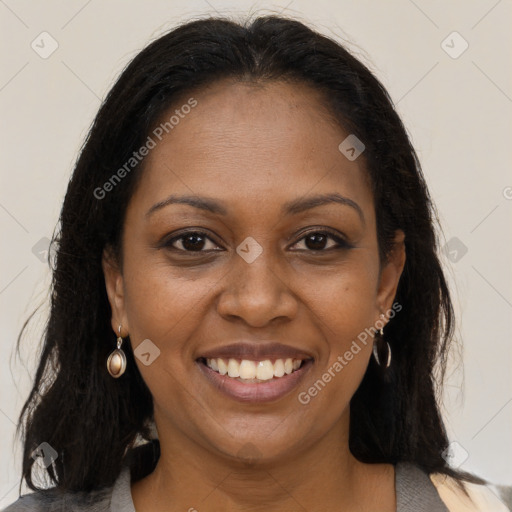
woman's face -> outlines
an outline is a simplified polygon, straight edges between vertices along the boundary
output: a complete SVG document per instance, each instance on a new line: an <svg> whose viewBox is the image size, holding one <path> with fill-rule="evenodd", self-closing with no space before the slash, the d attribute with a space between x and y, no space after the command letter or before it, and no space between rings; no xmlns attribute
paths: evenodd
<svg viewBox="0 0 512 512"><path fill-rule="evenodd" d="M145 159L143 176L127 208L122 249L124 257L122 272L104 258L107 288L113 311L112 329L122 323L122 335L129 334L139 370L152 394L160 439L165 432L221 456L242 456L248 451L268 460L297 454L333 431L338 436L348 432L349 402L364 376L372 350L372 338L356 352L353 343L391 307L405 259L401 242L380 273L374 205L362 158L348 159L338 146L350 135L330 120L318 94L308 86L278 82L262 84L223 82L194 94L195 108L180 110L181 102L161 118L165 122L179 109L181 119L159 137L152 136L156 144ZM244 383L234 376L240 371L265 377L282 374L264 382ZM211 207L169 201L191 195ZM290 374L288 358L306 361ZM224 374L219 358L224 360L232 377ZM205 367L205 358L214 358L213 369ZM332 200L312 200L320 196L330 196Z"/></svg>

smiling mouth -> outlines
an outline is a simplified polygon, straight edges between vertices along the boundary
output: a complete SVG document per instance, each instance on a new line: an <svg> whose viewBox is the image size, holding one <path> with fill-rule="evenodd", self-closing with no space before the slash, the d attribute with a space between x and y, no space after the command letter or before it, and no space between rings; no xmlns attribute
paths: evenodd
<svg viewBox="0 0 512 512"><path fill-rule="evenodd" d="M277 380L298 371L304 364L313 359L306 359L284 358L257 360L229 358L208 358L200 357L197 361L212 370L218 374L240 382L250 384L267 382Z"/></svg>

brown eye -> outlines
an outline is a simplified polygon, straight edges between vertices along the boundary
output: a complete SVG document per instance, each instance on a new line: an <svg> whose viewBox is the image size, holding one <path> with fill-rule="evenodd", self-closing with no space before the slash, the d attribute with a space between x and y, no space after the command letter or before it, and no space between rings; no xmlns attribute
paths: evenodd
<svg viewBox="0 0 512 512"><path fill-rule="evenodd" d="M304 241L306 248L311 251L316 251L325 252L331 249L339 249L352 247L347 242L340 237L328 231L317 231L309 233L302 238L297 243ZM328 244L329 239L335 242L328 247Z"/></svg>
<svg viewBox="0 0 512 512"><path fill-rule="evenodd" d="M202 232L189 232L173 238L165 245L171 247L179 251L188 252L205 252L219 246L214 244L212 240ZM213 247L204 249L208 244L209 241ZM176 242L180 243L182 247L175 247Z"/></svg>
<svg viewBox="0 0 512 512"><path fill-rule="evenodd" d="M315 250L320 250L324 249L330 237L323 233L314 233L305 237L305 244L308 249Z"/></svg>

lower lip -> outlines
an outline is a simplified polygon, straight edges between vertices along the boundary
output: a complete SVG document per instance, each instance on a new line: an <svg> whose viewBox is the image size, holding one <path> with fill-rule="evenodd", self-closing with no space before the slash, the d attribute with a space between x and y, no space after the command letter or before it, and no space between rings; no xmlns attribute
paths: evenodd
<svg viewBox="0 0 512 512"><path fill-rule="evenodd" d="M221 374L215 371L210 368L200 360L195 361L202 374L220 391L224 394L238 401L245 402L261 403L274 401L283 397L296 388L313 364L313 360L306 360L299 369L294 371L290 374L286 374L282 377L275 377L267 382L255 383L245 383Z"/></svg>

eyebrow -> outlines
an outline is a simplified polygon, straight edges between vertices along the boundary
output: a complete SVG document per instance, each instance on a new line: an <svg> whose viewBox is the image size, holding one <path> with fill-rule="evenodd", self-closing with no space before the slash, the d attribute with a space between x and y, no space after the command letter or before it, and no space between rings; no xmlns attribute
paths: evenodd
<svg viewBox="0 0 512 512"><path fill-rule="evenodd" d="M329 204L335 203L351 207L357 212L363 223L366 223L363 212L359 205L354 201L337 193L328 193L296 199L286 203L282 206L281 213L284 215L294 215L313 208ZM225 207L218 202L210 198L205 197L188 195L184 196L170 195L169 197L153 205L146 213L146 219L155 212L171 204L185 204L215 214L226 216L228 213Z"/></svg>

